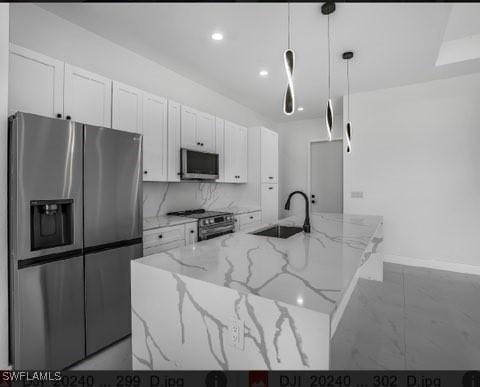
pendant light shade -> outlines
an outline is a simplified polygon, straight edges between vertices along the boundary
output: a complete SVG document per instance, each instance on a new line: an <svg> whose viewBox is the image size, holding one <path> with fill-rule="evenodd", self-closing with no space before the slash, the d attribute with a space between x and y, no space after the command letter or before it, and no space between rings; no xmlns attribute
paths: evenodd
<svg viewBox="0 0 480 387"><path fill-rule="evenodd" d="M347 87L347 111L346 134L346 139L347 143L346 152L351 154L352 144L352 126L350 118L350 79L349 62L354 56L353 52L348 51L343 53L342 57L346 62Z"/></svg>
<svg viewBox="0 0 480 387"><path fill-rule="evenodd" d="M295 55L294 51L290 47L290 3L288 3L288 23L287 44L288 48L284 51L284 63L287 79L287 88L285 94L283 108L284 114L288 115L292 115L295 111L295 95L294 91L293 78L295 59Z"/></svg>
<svg viewBox="0 0 480 387"><path fill-rule="evenodd" d="M330 32L330 15L335 11L336 7L334 2L327 2L323 4L321 9L323 14L327 16L327 33L328 55L327 54L328 62L328 99L325 114L325 118L328 140L331 141L332 139L333 117L333 110L331 98L331 55Z"/></svg>
<svg viewBox="0 0 480 387"><path fill-rule="evenodd" d="M287 115L292 115L295 110L295 98L293 84L293 76L295 56L294 51L290 49L285 50L284 55L284 64L288 82L284 100L284 113Z"/></svg>
<svg viewBox="0 0 480 387"><path fill-rule="evenodd" d="M326 121L326 125L329 142L330 141L332 140L332 136L333 116L333 110L332 106L331 99L328 99L326 111L325 115Z"/></svg>

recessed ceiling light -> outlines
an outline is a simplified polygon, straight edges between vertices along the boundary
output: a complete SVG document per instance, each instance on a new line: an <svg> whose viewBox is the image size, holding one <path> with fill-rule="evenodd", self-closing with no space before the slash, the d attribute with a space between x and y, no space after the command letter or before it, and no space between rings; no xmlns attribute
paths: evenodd
<svg viewBox="0 0 480 387"><path fill-rule="evenodd" d="M298 107L297 111L298 109L298 111L302 111L305 109L302 107Z"/></svg>
<svg viewBox="0 0 480 387"><path fill-rule="evenodd" d="M211 38L216 41L224 40L223 39L223 34L219 32L214 32L216 33L212 33Z"/></svg>
<svg viewBox="0 0 480 387"><path fill-rule="evenodd" d="M267 74L269 74L267 70L261 70L259 73L260 76L265 77L269 75Z"/></svg>

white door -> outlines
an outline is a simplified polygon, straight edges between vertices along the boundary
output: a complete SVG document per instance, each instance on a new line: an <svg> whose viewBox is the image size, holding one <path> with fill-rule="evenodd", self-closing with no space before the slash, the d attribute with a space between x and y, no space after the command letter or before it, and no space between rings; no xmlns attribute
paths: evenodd
<svg viewBox="0 0 480 387"><path fill-rule="evenodd" d="M310 190L312 212L343 213L343 154L342 141L337 140L329 142L317 142L311 143L310 177L311 181Z"/></svg>
<svg viewBox="0 0 480 387"><path fill-rule="evenodd" d="M107 127L111 127L111 104L112 82L110 79L101 76L65 63L64 111L65 117L72 120L92 125Z"/></svg>
<svg viewBox="0 0 480 387"><path fill-rule="evenodd" d="M278 135L274 132L265 128L261 128L261 175L262 183L278 183Z"/></svg>
<svg viewBox="0 0 480 387"><path fill-rule="evenodd" d="M197 127L197 118L198 114L196 110L187 106L183 105L181 107L181 146L184 148L199 150L200 146L197 143L196 137Z"/></svg>
<svg viewBox="0 0 480 387"><path fill-rule="evenodd" d="M215 152L215 116L202 112L198 112L197 121L196 143L199 144L201 151L208 152Z"/></svg>
<svg viewBox="0 0 480 387"><path fill-rule="evenodd" d="M238 150L239 146L237 142L238 140L238 134L237 126L229 121L225 121L224 134L224 150L225 156L224 155L225 170L225 182L233 183L238 182L238 167L237 169L238 161Z"/></svg>
<svg viewBox="0 0 480 387"><path fill-rule="evenodd" d="M245 127L237 126L237 133L238 138L237 147L237 158L238 162L237 166L238 172L237 174L238 178L238 182L242 183L246 183L248 179L248 129Z"/></svg>
<svg viewBox="0 0 480 387"><path fill-rule="evenodd" d="M225 138L224 140L225 126L225 120L217 117L215 119L215 132L216 136L215 143L215 151L219 156L219 178L215 181L220 182L225 182L225 167L224 150L224 146Z"/></svg>
<svg viewBox="0 0 480 387"><path fill-rule="evenodd" d="M263 222L268 223L274 223L278 221L278 184L261 184L261 198L262 218Z"/></svg>
<svg viewBox="0 0 480 387"><path fill-rule="evenodd" d="M166 98L160 97L147 93L143 93L143 157L144 181L167 181L167 163L168 159L167 154L168 145L167 140L167 102Z"/></svg>
<svg viewBox="0 0 480 387"><path fill-rule="evenodd" d="M64 63L57 60L18 46L10 43L9 68L9 115L19 111L42 115L42 116L63 118L63 93L64 71Z"/></svg>
<svg viewBox="0 0 480 387"><path fill-rule="evenodd" d="M140 90L113 80L112 93L112 128L129 132L140 133L142 132L142 120L143 110L142 108L143 92Z"/></svg>
<svg viewBox="0 0 480 387"><path fill-rule="evenodd" d="M180 181L180 159L181 137L181 105L177 102L170 100L168 102L168 153L168 181Z"/></svg>

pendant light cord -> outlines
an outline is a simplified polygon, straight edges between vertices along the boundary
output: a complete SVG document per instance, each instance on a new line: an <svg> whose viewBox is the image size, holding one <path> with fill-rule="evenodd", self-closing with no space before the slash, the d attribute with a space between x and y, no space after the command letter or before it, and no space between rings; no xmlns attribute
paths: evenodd
<svg viewBox="0 0 480 387"><path fill-rule="evenodd" d="M347 120L350 121L350 80L349 61L351 60L347 60L347 96L348 108L347 113L348 117Z"/></svg>
<svg viewBox="0 0 480 387"><path fill-rule="evenodd" d="M327 28L328 48L328 97L330 100L331 92L331 60L330 55L331 57L330 38L330 15L328 15L327 18Z"/></svg>
<svg viewBox="0 0 480 387"><path fill-rule="evenodd" d="M288 3L288 31L287 44L289 50L290 48L290 0Z"/></svg>

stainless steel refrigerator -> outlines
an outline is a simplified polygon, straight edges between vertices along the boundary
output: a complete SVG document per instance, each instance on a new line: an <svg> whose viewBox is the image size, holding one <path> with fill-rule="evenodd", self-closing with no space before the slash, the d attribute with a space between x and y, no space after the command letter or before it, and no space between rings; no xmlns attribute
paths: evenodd
<svg viewBox="0 0 480 387"><path fill-rule="evenodd" d="M62 369L79 361L110 344L130 334L130 261L142 255L142 136L137 134L19 112L9 119L9 274L10 306L10 357L14 369Z"/></svg>

